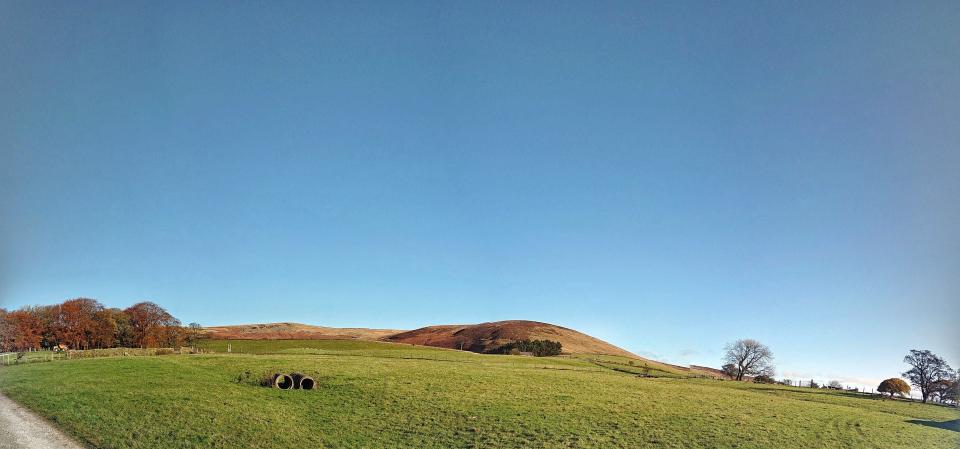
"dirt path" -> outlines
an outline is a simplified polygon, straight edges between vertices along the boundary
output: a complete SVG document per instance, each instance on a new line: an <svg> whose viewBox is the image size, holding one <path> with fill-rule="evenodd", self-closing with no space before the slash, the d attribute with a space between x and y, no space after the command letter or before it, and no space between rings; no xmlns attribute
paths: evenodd
<svg viewBox="0 0 960 449"><path fill-rule="evenodd" d="M0 393L0 449L83 449L83 447L34 413L17 404Z"/></svg>

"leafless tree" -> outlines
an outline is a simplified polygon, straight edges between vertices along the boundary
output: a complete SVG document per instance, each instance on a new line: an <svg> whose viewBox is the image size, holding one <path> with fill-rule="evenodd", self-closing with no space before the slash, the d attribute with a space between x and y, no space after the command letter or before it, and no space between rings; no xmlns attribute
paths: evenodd
<svg viewBox="0 0 960 449"><path fill-rule="evenodd" d="M727 345L724 360L725 363L733 365L736 380L743 380L744 376L754 376L763 374L769 376L773 376L773 369L772 362L774 357L772 352L769 347L753 339L741 339Z"/></svg>
<svg viewBox="0 0 960 449"><path fill-rule="evenodd" d="M738 373L737 366L731 363L727 363L722 366L721 370L728 378L735 379Z"/></svg>
<svg viewBox="0 0 960 449"><path fill-rule="evenodd" d="M912 368L902 374L914 385L920 388L922 400L925 404L934 391L936 383L943 379L948 379L953 375L953 371L945 360L928 350L919 350L913 349L904 359L904 363L906 363Z"/></svg>

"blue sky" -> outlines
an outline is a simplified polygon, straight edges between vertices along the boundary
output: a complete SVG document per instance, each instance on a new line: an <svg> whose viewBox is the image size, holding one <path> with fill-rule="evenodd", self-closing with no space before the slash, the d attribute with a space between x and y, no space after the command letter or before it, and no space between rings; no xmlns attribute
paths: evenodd
<svg viewBox="0 0 960 449"><path fill-rule="evenodd" d="M0 306L11 308L84 296L122 307L147 298L161 304L182 320L206 325L274 321L406 329L432 324L531 319L566 325L663 361L717 365L725 342L747 336L768 343L776 353L780 375L869 382L901 373L903 355L911 348L930 348L960 366L958 328L960 281L960 64L960 5L956 2L807 2L797 5L743 3L403 2L11 2L0 5Z"/></svg>

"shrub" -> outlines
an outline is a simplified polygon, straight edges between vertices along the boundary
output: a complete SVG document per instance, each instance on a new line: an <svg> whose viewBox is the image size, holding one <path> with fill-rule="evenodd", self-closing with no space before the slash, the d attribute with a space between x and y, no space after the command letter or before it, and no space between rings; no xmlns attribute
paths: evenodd
<svg viewBox="0 0 960 449"><path fill-rule="evenodd" d="M737 367L733 364L724 364L721 369L722 373L731 379L735 379L737 376Z"/></svg>
<svg viewBox="0 0 960 449"><path fill-rule="evenodd" d="M547 340L521 340L502 345L493 352L504 354L510 354L517 351L522 352L528 352L538 357L555 356L560 354L562 346L559 342Z"/></svg>
<svg viewBox="0 0 960 449"><path fill-rule="evenodd" d="M877 390L881 393L888 393L892 399L894 394L902 396L910 393L911 388L905 381L899 378L890 378L882 381Z"/></svg>
<svg viewBox="0 0 960 449"><path fill-rule="evenodd" d="M771 376L763 374L762 374L755 377L754 376L753 383L767 384L771 384L775 383L775 381Z"/></svg>

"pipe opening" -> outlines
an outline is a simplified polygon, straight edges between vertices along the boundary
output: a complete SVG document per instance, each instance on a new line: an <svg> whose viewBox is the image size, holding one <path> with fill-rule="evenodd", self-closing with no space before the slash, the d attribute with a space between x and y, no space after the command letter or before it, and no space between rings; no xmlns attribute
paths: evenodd
<svg viewBox="0 0 960 449"><path fill-rule="evenodd" d="M305 376L300 379L299 384L299 388L305 390L311 390L315 388L315 381L309 377Z"/></svg>
<svg viewBox="0 0 960 449"><path fill-rule="evenodd" d="M293 388L295 384L293 380L290 376L280 373L274 374L273 385L275 387L283 390L287 390Z"/></svg>

